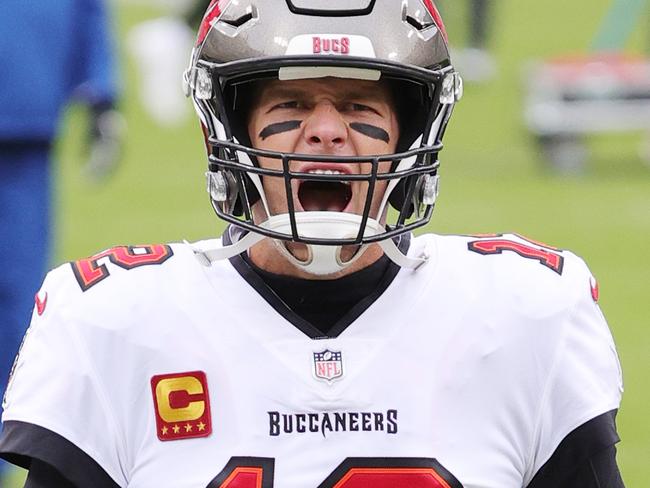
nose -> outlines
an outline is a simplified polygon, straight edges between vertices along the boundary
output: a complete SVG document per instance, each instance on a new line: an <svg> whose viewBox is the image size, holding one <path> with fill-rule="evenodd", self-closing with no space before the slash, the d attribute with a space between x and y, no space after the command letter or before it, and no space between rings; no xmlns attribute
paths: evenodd
<svg viewBox="0 0 650 488"><path fill-rule="evenodd" d="M346 144L348 136L348 128L341 114L331 102L327 101L321 101L316 104L305 122L304 136L308 145L312 148L317 149L321 151L330 152L342 147Z"/></svg>

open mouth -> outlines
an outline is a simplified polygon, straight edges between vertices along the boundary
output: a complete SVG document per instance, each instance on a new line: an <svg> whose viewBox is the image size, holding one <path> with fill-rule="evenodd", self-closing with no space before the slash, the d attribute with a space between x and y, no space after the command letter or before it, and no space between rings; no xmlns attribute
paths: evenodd
<svg viewBox="0 0 650 488"><path fill-rule="evenodd" d="M308 211L329 211L340 212L346 209L352 198L352 189L349 182L327 181L302 181L298 189L298 199L303 210ZM309 173L318 174L343 174L336 171L328 170L313 170Z"/></svg>

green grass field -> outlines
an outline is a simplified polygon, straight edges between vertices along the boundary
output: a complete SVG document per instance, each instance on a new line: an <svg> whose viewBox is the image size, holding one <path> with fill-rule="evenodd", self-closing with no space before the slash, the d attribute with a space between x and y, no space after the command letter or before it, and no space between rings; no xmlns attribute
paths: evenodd
<svg viewBox="0 0 650 488"><path fill-rule="evenodd" d="M627 487L641 487L650 476L650 424L648 420L650 393L644 381L650 371L650 330L648 326L650 285L650 170L637 155L642 134L599 136L589 140L591 155L586 173L580 177L562 177L546 170L522 124L522 65L526 60L566 53L586 53L609 4L609 0L589 0L533 2L502 0L497 3L493 44L500 75L488 84L466 86L466 96L458 106L447 135L443 155L441 198L428 230L440 233L468 233L514 231L572 250L585 258L600 281L601 303L616 339L624 371L626 391L618 419L621 438L619 461ZM53 264L93 253L110 245L199 239L218 235L223 227L212 213L204 188L205 160L199 128L193 120L179 130L162 130L144 116L135 97L134 74L129 57L125 57L125 95L122 106L130 128L123 164L112 180L104 186L89 185L80 175L81 114L74 112L67 118L66 135L59 148L57 219L57 245ZM157 14L152 8L121 5L116 17L122 36L135 22ZM628 52L639 53L650 44L649 19L645 18L645 32L640 22L626 46ZM447 23L452 41L461 44L464 36L463 12L448 8Z"/></svg>

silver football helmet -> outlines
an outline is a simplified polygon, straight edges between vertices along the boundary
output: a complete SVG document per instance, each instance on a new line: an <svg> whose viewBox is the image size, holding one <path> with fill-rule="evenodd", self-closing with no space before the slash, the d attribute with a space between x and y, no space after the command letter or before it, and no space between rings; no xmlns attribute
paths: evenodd
<svg viewBox="0 0 650 488"><path fill-rule="evenodd" d="M454 105L462 96L462 81L451 64L444 25L432 0L213 0L204 16L189 67L183 76L186 95L191 96L202 125L208 152L208 190L213 207L220 218L247 231L246 237L228 248L213 251L211 260L240 253L263 238L273 238L296 266L315 274L332 274L348 266L372 243L378 243L389 257L401 266L416 267L421 261L405 257L396 247L395 237L428 223L438 194L438 154L442 147L442 139ZM292 80L325 77L386 81L390 86L396 102L401 136L394 153L368 156L342 157L275 152L252 147L247 131L246 120L251 88L259 81L269 79ZM307 187L314 182L324 188L344 192L351 181L362 182L367 202L361 215L326 208L297 211L293 206L292 184L294 180ZM324 163L362 163L371 170L363 174L341 174L324 171L303 173L292 170L293 161ZM287 212L275 214L269 209L263 183L265 178L281 178L285 181ZM289 241L304 244L309 251L307 260L299 260L289 252L284 244ZM378 181L388 182L378 210L370 206ZM264 169L257 161L261 157L281 160L281 170ZM342 246L356 246L357 251L353 258L344 260L341 253ZM254 206L262 207L264 218L259 219L260 211L254 212Z"/></svg>

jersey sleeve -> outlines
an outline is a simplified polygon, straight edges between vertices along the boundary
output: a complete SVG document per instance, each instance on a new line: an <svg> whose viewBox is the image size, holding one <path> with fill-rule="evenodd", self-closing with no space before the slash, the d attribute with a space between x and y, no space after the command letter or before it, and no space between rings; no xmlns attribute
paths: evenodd
<svg viewBox="0 0 650 488"><path fill-rule="evenodd" d="M616 443L619 439L616 430L615 419L617 411L611 411L594 418L580 426L564 438L549 460L538 470L530 484L525 488L573 488L578 486L582 488L625 488L616 461Z"/></svg>
<svg viewBox="0 0 650 488"><path fill-rule="evenodd" d="M565 437L580 426L605 413L618 409L623 389L622 375L615 344L607 323L597 303L596 282L583 261L571 255L567 273L568 284L565 291L573 301L559 328L561 332L544 389L540 393L539 413L537 418L535 444L531 454L532 471L528 480L546 463ZM612 445L618 439L612 438ZM593 449L603 449L602 445Z"/></svg>
<svg viewBox="0 0 650 488"><path fill-rule="evenodd" d="M75 480L79 486L127 486L122 468L124 455L118 439L119 428L112 412L111 403L100 380L93 367L93 361L85 345L84 334L88 333L74 311L81 298L79 289L74 287L69 269L62 267L49 274L37 296L37 303L20 352L16 360L4 400L3 423L5 427L0 443L0 453L6 458L26 466L31 458L37 457L63 471L66 476L78 476L60 464L72 459L83 460L89 466L96 462L95 474L106 483L92 482L88 478Z"/></svg>

